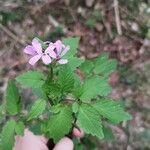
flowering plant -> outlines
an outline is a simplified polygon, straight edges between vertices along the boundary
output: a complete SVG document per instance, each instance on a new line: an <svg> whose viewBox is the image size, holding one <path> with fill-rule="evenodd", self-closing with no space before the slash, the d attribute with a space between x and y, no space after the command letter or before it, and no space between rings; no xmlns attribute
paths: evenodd
<svg viewBox="0 0 150 150"><path fill-rule="evenodd" d="M109 130L107 126L107 122L110 123L117 124L123 121L132 119L128 113L124 111L123 107L120 103L109 98L108 96L111 91L111 87L108 82L109 76L115 69L117 64L116 60L110 59L108 58L108 54L104 53L98 57L91 60L85 60L77 57L76 51L79 43L79 38L66 38L61 41L59 40L53 43L48 41L44 42L37 38L34 38L31 45L26 46L24 50L25 53L31 56L28 63L34 66L41 58L43 63L47 66L49 72L41 72L34 70L28 71L16 77L16 81L25 87L31 88L33 93L36 95L37 99L30 107L23 108L20 92L16 85L14 80L9 80L4 103L0 107L0 114L4 117L0 118L6 122L2 128L1 137L1 144L2 150L11 150L14 144L14 137L18 135L22 136L26 127L36 134L43 134L50 139L53 139L54 143L58 142L63 137L69 134L74 127L82 129L86 134L90 134L101 139L105 137ZM80 75L78 75L77 70L82 73L82 80Z"/></svg>

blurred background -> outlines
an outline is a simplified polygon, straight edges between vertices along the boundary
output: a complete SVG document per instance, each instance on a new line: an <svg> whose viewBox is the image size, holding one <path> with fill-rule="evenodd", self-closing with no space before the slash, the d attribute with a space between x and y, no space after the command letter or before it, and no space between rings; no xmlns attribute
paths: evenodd
<svg viewBox="0 0 150 150"><path fill-rule="evenodd" d="M20 73L32 67L27 64L28 58L24 55L22 51L26 44L30 43L31 39L36 36L45 41L50 40L52 41L63 37L74 36L80 36L81 38L80 44L78 51L79 56L90 59L96 57L102 52L108 52L111 58L116 58L119 62L117 70L111 75L110 80L113 90L110 97L122 101L127 110L133 115L133 121L125 122L117 126L110 126L114 135L111 139L110 136L104 140L97 140L94 138L89 139L91 140L83 139L87 149L91 150L95 149L112 150L146 150L150 149L150 0L0 0L0 104L3 99L8 79L13 78ZM30 90L23 89L24 100L33 99ZM41 64L38 69L43 69Z"/></svg>

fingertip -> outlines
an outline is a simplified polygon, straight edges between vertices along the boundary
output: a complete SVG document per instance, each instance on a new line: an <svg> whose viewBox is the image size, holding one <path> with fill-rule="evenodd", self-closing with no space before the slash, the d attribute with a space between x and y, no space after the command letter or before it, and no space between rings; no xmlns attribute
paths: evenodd
<svg viewBox="0 0 150 150"><path fill-rule="evenodd" d="M56 145L53 150L73 150L74 146L73 147L73 143L71 139L67 137L65 137L61 139Z"/></svg>
<svg viewBox="0 0 150 150"><path fill-rule="evenodd" d="M84 136L84 132L83 131L76 128L73 128L73 134L75 137L82 138Z"/></svg>

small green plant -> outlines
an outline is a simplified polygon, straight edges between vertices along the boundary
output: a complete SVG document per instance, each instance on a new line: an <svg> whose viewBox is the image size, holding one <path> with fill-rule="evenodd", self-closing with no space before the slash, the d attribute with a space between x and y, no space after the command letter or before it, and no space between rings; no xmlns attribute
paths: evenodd
<svg viewBox="0 0 150 150"><path fill-rule="evenodd" d="M40 72L36 70L30 70L16 77L16 81L26 88L31 88L34 94L38 97L31 107L24 108L28 111L24 111L23 107L23 101L14 80L9 80L7 88L5 100L0 107L0 111L1 119L5 120L1 131L1 141L0 145L2 150L11 150L14 144L15 136L19 135L23 136L25 128L28 128L36 134L43 134L48 138L53 139L54 143L58 142L63 137L71 132L74 126L81 129L87 134L90 134L100 139L109 138L109 130L106 130L105 125L106 122L116 124L126 120L130 120L131 116L127 113L119 103L109 98L108 95L111 91L111 87L108 82L110 74L115 70L117 63L115 59L109 59L108 54L104 53L95 59L89 60L84 60L77 57L77 50L79 42L79 38L66 38L61 41L59 40L54 43L50 42L44 42L36 38L32 41L32 45L28 45L23 51L31 56L29 63L34 66L40 58L47 67L48 72ZM82 79L76 72L78 68L83 74Z"/></svg>
<svg viewBox="0 0 150 150"><path fill-rule="evenodd" d="M100 11L98 10L94 10L90 15L90 16L85 23L85 24L87 27L92 29L95 28L96 23L98 22L102 22L103 18L103 17Z"/></svg>

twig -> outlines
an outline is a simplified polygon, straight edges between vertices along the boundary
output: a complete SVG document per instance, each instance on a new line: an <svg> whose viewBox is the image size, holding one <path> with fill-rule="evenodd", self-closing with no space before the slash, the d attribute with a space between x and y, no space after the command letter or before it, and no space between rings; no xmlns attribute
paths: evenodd
<svg viewBox="0 0 150 150"><path fill-rule="evenodd" d="M122 30L120 20L119 10L118 5L118 0L114 0L114 5L115 17L116 25L118 34L121 35L122 35Z"/></svg>
<svg viewBox="0 0 150 150"><path fill-rule="evenodd" d="M23 46L25 46L25 43L22 41L13 33L7 28L0 23L0 28L10 37L16 41Z"/></svg>

